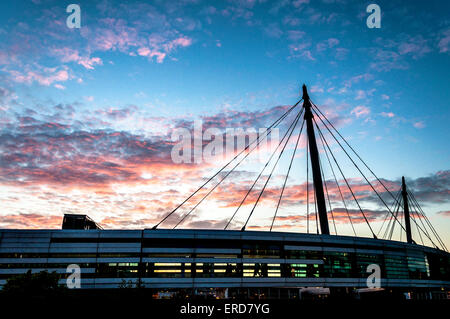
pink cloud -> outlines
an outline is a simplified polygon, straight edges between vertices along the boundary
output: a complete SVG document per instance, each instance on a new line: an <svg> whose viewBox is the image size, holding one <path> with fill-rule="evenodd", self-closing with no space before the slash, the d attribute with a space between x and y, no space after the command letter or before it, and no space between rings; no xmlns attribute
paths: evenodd
<svg viewBox="0 0 450 319"><path fill-rule="evenodd" d="M415 128L420 129L425 128L425 123L423 121L420 121L413 123L413 125Z"/></svg>
<svg viewBox="0 0 450 319"><path fill-rule="evenodd" d="M330 38L317 44L316 49L317 47L317 51L324 51L329 48L331 48L339 44L339 40L335 38Z"/></svg>
<svg viewBox="0 0 450 319"><path fill-rule="evenodd" d="M358 90L357 93L357 97L356 95L355 100L363 99L367 96L366 95L365 91L361 90Z"/></svg>
<svg viewBox="0 0 450 319"><path fill-rule="evenodd" d="M177 47L186 47L191 45L192 43L192 39L187 37L180 37L171 41L166 45L166 48L169 52Z"/></svg>
<svg viewBox="0 0 450 319"><path fill-rule="evenodd" d="M294 17L288 16L287 16L283 19L283 23L287 25L294 26L298 26L300 23L300 19Z"/></svg>
<svg viewBox="0 0 450 319"><path fill-rule="evenodd" d="M324 92L323 88L317 85L315 85L311 87L310 91L313 93L322 93Z"/></svg>
<svg viewBox="0 0 450 319"><path fill-rule="evenodd" d="M128 26L127 22L123 19L105 18L100 21L101 27L96 28L92 34L94 35L90 37L90 41L95 48L102 51L117 50L123 52L127 52L129 48L140 44L142 40L139 38L137 29L133 27Z"/></svg>
<svg viewBox="0 0 450 319"><path fill-rule="evenodd" d="M70 48L65 47L63 48L56 48L52 50L52 54L53 54L60 57L61 61L65 63L70 62L75 62L81 65L87 69L94 69L95 64L96 65L101 65L103 64L102 60L98 57L91 57L93 58L88 57L80 56L78 51Z"/></svg>
<svg viewBox="0 0 450 319"><path fill-rule="evenodd" d="M269 37L278 38L283 34L283 32L279 27L277 23L271 23L266 27L264 29L265 32Z"/></svg>
<svg viewBox="0 0 450 319"><path fill-rule="evenodd" d="M81 65L88 69L94 69L94 67L93 66L98 64L99 65L103 64L101 59L97 57L92 57L94 58L82 58L77 62Z"/></svg>
<svg viewBox="0 0 450 319"><path fill-rule="evenodd" d="M356 106L351 112L351 114L353 114L357 117L365 117L370 114L370 108L366 107L367 106L359 105L361 106Z"/></svg>
<svg viewBox="0 0 450 319"><path fill-rule="evenodd" d="M303 38L306 34L304 31L295 30L291 30L287 32L288 36L288 39L292 41L297 41Z"/></svg>
<svg viewBox="0 0 450 319"><path fill-rule="evenodd" d="M303 57L309 60L314 61L316 60L312 55L310 51L308 50L304 51L301 55Z"/></svg>
<svg viewBox="0 0 450 319"><path fill-rule="evenodd" d="M349 88L352 87L353 84L356 84L362 81L367 82L373 79L374 76L372 74L368 73L363 73L365 74L362 74L355 76L352 77L346 81L345 82L344 86L345 88Z"/></svg>
<svg viewBox="0 0 450 319"><path fill-rule="evenodd" d="M392 118L396 115L392 112L381 112L380 115L384 117Z"/></svg>
<svg viewBox="0 0 450 319"><path fill-rule="evenodd" d="M446 52L450 52L450 28L442 33L442 37L440 39L438 44L439 52L442 53Z"/></svg>
<svg viewBox="0 0 450 319"><path fill-rule="evenodd" d="M307 4L311 1L309 0L296 0L292 2L292 5L297 8L301 6L303 4Z"/></svg>
<svg viewBox="0 0 450 319"><path fill-rule="evenodd" d="M151 50L151 49L147 47L143 47L138 49L138 54L141 56L143 56L151 58L156 57L156 61L161 64L166 56L166 54L165 53L155 50Z"/></svg>
<svg viewBox="0 0 450 319"><path fill-rule="evenodd" d="M415 59L423 56L431 51L430 47L428 45L428 40L425 39L421 36L417 36L415 37L408 37L407 40L398 44L398 53L401 55L409 54Z"/></svg>
<svg viewBox="0 0 450 319"><path fill-rule="evenodd" d="M2 215L0 226L3 228L29 229L36 229L43 228L47 229L52 228L57 228L61 226L62 220L62 216L54 215L48 215L40 213L20 213L18 214L8 214Z"/></svg>
<svg viewBox="0 0 450 319"><path fill-rule="evenodd" d="M175 39L168 42L163 38L159 36L154 36L149 38L149 45L141 47L137 50L138 55L143 56L150 58L156 57L156 61L159 63L162 63L167 55L178 47L186 47L192 45L192 39L185 37L180 37Z"/></svg>
<svg viewBox="0 0 450 319"><path fill-rule="evenodd" d="M69 74L67 70L60 70L58 71L54 68L44 68L43 72L29 71L24 73L14 70L8 71L15 82L21 83L25 83L30 84L34 82L38 82L40 84L45 86L49 86L55 82L63 82L69 80ZM46 72L48 74L42 74Z"/></svg>
<svg viewBox="0 0 450 319"><path fill-rule="evenodd" d="M450 211L439 211L437 214L441 215L445 217L450 217Z"/></svg>

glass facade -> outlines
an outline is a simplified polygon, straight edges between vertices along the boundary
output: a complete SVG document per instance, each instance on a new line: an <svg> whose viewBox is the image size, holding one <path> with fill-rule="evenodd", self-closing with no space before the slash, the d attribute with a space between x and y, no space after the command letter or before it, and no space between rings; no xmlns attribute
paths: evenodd
<svg viewBox="0 0 450 319"><path fill-rule="evenodd" d="M405 255L396 255L390 254L384 256L385 266L386 278L391 279L408 279L409 277L409 273L408 268L407 259Z"/></svg>
<svg viewBox="0 0 450 319"><path fill-rule="evenodd" d="M198 277L203 278L226 277L240 277L241 271L241 266L236 263L223 263L220 262L216 263L195 263L195 276Z"/></svg>
<svg viewBox="0 0 450 319"><path fill-rule="evenodd" d="M360 278L367 278L368 273L367 272L367 267L372 264L375 264L380 265L381 270L385 269L384 264L384 260L383 255L374 253L370 254L371 253L357 253L356 256L356 268L355 275ZM382 276L385 277L385 273L384 275L382 271Z"/></svg>
<svg viewBox="0 0 450 319"><path fill-rule="evenodd" d="M281 277L281 266L280 264L258 263L244 263L243 266L243 277L261 277L265 278L270 277Z"/></svg>
<svg viewBox="0 0 450 319"><path fill-rule="evenodd" d="M325 252L324 255L324 276L332 278L349 278L353 277L352 264L353 258L354 260L354 255L346 252Z"/></svg>
<svg viewBox="0 0 450 319"><path fill-rule="evenodd" d="M281 247L276 245L269 245L253 244L255 245L244 244L242 247L242 251L244 259L245 258L280 258L281 254Z"/></svg>
<svg viewBox="0 0 450 319"><path fill-rule="evenodd" d="M157 263L145 263L144 266L143 277L168 278L190 278L192 275L192 263L164 262L159 262ZM162 257L160 261L163 261Z"/></svg>
<svg viewBox="0 0 450 319"><path fill-rule="evenodd" d="M319 278L321 273L323 273L322 266L323 265L315 264L288 264L288 270L286 275L289 277L294 278Z"/></svg>
<svg viewBox="0 0 450 319"><path fill-rule="evenodd" d="M139 263L129 263L125 262L123 263L99 263L96 270L96 274L98 277L109 278L130 278L138 276L138 269Z"/></svg>
<svg viewBox="0 0 450 319"><path fill-rule="evenodd" d="M345 279L357 281L361 278L368 278L368 265L375 264L380 265L382 278L389 279L432 280L449 280L450 266L448 253L422 249L420 245L415 249L408 246L389 247L381 246L376 250L362 245L333 242L328 243L283 241L277 240L244 240L176 238L143 238L140 230L139 236L120 238L79 237L54 238L42 236L42 239L17 235L17 245L12 239L4 240L5 234L0 241L0 280L4 280L16 274L23 273L30 269L37 271L48 269L50 271L57 270L65 276L67 266L74 263L82 267L82 278L101 278L124 279L141 278L149 279L168 278L212 278L230 278L252 279L262 279L289 278L293 282L304 280L312 283L323 278L331 280ZM88 233L79 232L80 237Z"/></svg>
<svg viewBox="0 0 450 319"><path fill-rule="evenodd" d="M407 259L408 264L409 278L416 279L426 279L430 278L430 273L428 261L426 255L418 255L416 256L408 256Z"/></svg>
<svg viewBox="0 0 450 319"><path fill-rule="evenodd" d="M95 269L95 275L101 278L129 278L133 277L162 278L215 278L224 277L237 278L241 277L266 278L275 277L298 278L367 278L367 267L371 264L378 264L382 270L382 278L395 279L431 279L432 271L426 255L404 256L406 255L333 252L295 251L289 250L286 255L295 256L300 261L299 256L307 256L314 259L304 259L304 262L288 262L293 258L278 258L279 262L265 261L265 258L260 258L261 262L246 262L239 255L216 256L216 262L195 262L196 258L205 258L205 254L186 254L149 254L153 258L157 258L159 262L109 262L105 263L93 262L78 262L81 268L90 268ZM26 262L35 258L24 258L22 263L19 258L14 262L0 262L0 269L45 269L66 268L71 263ZM447 274L444 259L438 259L440 265L433 264L438 272L434 277L442 278ZM78 254L64 254L65 258L80 258ZM188 259L192 262L183 262L183 259ZM221 263L220 258L227 261ZM229 262L230 258L236 262ZM208 258L213 259L209 254ZM174 258L178 262L173 262Z"/></svg>

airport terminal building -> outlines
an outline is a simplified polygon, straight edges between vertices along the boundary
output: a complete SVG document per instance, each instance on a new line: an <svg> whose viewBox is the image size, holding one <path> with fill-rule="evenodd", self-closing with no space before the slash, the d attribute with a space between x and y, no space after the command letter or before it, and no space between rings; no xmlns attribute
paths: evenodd
<svg viewBox="0 0 450 319"><path fill-rule="evenodd" d="M183 289L218 294L226 289L226 297L256 294L277 298L296 298L300 291L309 287L317 287L321 289L346 288L353 291L367 287L368 265L377 263L381 270L381 288L401 290L406 293L417 291L444 296L450 288L450 254L434 248L401 242L367 238L279 232L204 230L98 230L86 221L83 226L73 224L70 228L91 228L86 229L38 230L18 230L6 229L0 230L0 284L4 285L7 279L14 275L45 270L61 274L61 284L66 282L68 264L78 264L81 269L81 289L120 288L125 284L153 289L158 293Z"/></svg>

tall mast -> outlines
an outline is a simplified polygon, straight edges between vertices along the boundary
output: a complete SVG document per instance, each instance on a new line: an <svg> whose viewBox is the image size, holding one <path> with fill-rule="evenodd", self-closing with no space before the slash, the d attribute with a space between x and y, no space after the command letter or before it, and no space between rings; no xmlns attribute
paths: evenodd
<svg viewBox="0 0 450 319"><path fill-rule="evenodd" d="M303 84L303 99L304 101L303 106L305 110L304 118L306 122L308 139L310 154L311 163L313 175L314 186L318 211L319 219L320 223L321 233L330 235L327 213L324 194L321 170L317 145L315 135L313 123L313 115L311 109L311 104L307 90L306 85Z"/></svg>
<svg viewBox="0 0 450 319"><path fill-rule="evenodd" d="M410 216L407 193L405 179L403 175L402 177L402 193L404 208L403 206L404 213L405 223L407 242L410 243L415 243L412 239L411 229L410 220Z"/></svg>

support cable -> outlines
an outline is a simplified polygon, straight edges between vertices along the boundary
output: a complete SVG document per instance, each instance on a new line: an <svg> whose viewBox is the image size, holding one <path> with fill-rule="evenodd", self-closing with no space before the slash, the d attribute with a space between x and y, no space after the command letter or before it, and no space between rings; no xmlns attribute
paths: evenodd
<svg viewBox="0 0 450 319"><path fill-rule="evenodd" d="M356 152L347 141L339 132L321 111L313 102L311 102L314 107L313 109L316 114L339 145L346 154L374 191L376 194L387 208L389 211L389 208L385 202L365 176L350 156L325 123L319 115L315 110L317 110L336 132L353 152L373 175L377 180L383 187L395 200L394 196L384 184L368 166ZM396 216L394 216L395 220L399 222ZM406 232L406 229L400 224L400 225ZM430 241L432 241L430 237Z"/></svg>
<svg viewBox="0 0 450 319"><path fill-rule="evenodd" d="M377 180L390 195L396 200L395 196L394 196L384 184L370 168L362 159L347 141L333 125L328 119L315 104L311 101L312 105L316 108L312 108L322 122L327 128L330 133L346 154L371 187L389 211L389 208L381 197L359 168L331 131L325 124L322 119L315 110L317 110L336 132L353 152L359 159L364 165L373 175ZM406 230L400 223L401 227L406 231ZM399 222L395 216L394 216L396 221ZM393 213L390 211L391 215Z"/></svg>
<svg viewBox="0 0 450 319"><path fill-rule="evenodd" d="M405 216L405 214L404 211L400 219L401 225L402 225L404 221L406 225ZM400 241L402 241L403 233L400 228Z"/></svg>
<svg viewBox="0 0 450 319"><path fill-rule="evenodd" d="M251 154L254 150L258 148L259 144L264 140L261 139L255 146L253 149L246 153L246 155L229 171L228 171L226 175L222 177L222 179L211 189L210 189L208 193L204 195L200 201L198 201L196 205L186 214L182 217L182 219L172 228L174 229L182 223L199 205L217 188L234 170Z"/></svg>
<svg viewBox="0 0 450 319"><path fill-rule="evenodd" d="M334 217L333 210L330 199L328 191L328 189L326 181L324 174L324 172L322 164L320 158L319 159L319 165L321 169L322 177L323 182L325 187L328 203L330 208L330 212L331 214L334 227L335 231L335 235L337 235L337 232L336 225ZM323 147L323 144L322 145Z"/></svg>
<svg viewBox="0 0 450 319"><path fill-rule="evenodd" d="M411 192L407 192L416 204L419 209L420 209L421 213L429 227L433 233L438 242L445 251L448 251L447 248L438 234L431 223L428 218L425 214L420 206L414 196ZM433 244L437 247L439 247L432 241L431 236L427 236Z"/></svg>
<svg viewBox="0 0 450 319"><path fill-rule="evenodd" d="M275 154L278 149L282 144L287 135L293 126L293 125L297 123L299 118L301 115L302 111L300 111L296 116L284 135L282 139L270 157L250 188L234 213L224 228L226 230L243 204L257 182Z"/></svg>
<svg viewBox="0 0 450 319"><path fill-rule="evenodd" d="M327 149L325 148L325 144L323 140L322 135L319 134L322 144L324 152L326 156L331 170L336 184L338 188L342 201L344 206L354 234L356 237L356 232L350 215L348 209L342 192L336 176L330 159L328 153Z"/></svg>
<svg viewBox="0 0 450 319"><path fill-rule="evenodd" d="M432 239L431 236L427 235L427 232L423 230L422 230L423 232L428 238L435 247L439 247L435 244L434 243ZM422 228L417 224L416 222L416 226L420 228ZM438 240L439 242L439 239L436 235L436 237ZM408 190L407 193L408 195ZM411 199L411 196L410 197ZM426 231L426 228L425 229ZM406 233L406 230L405 231Z"/></svg>
<svg viewBox="0 0 450 319"><path fill-rule="evenodd" d="M423 227L425 233L423 234L425 235L429 238L431 237L427 229L427 228L422 219L424 218L420 218L420 212L419 208L417 208L416 204L413 199L412 196L412 195L407 189L407 195L411 203L412 208L413 212L415 210L418 217L419 215L419 220L421 223Z"/></svg>
<svg viewBox="0 0 450 319"><path fill-rule="evenodd" d="M392 225L390 231L389 240L391 240L393 235L396 224L393 219L392 222L393 220ZM395 212L395 217L398 217L398 215L400 211L400 205L398 205L397 210ZM401 223L398 224L402 225Z"/></svg>
<svg viewBox="0 0 450 319"><path fill-rule="evenodd" d="M422 209L415 197L414 194L410 193L411 196L417 205L418 208L420 209L421 213L425 219L425 220L431 229L437 239L441 244L445 251L449 251L448 250L446 246L433 226L425 213Z"/></svg>
<svg viewBox="0 0 450 319"><path fill-rule="evenodd" d="M316 232L318 235L319 233L318 216L317 202L316 193L315 189L314 188L314 199L315 215Z"/></svg>
<svg viewBox="0 0 450 319"><path fill-rule="evenodd" d="M307 172L307 178L306 182L307 194L307 232L309 235L309 153L309 144L307 141L306 146L306 154Z"/></svg>
<svg viewBox="0 0 450 319"><path fill-rule="evenodd" d="M265 183L262 188L248 217L246 221L241 230L242 231L244 231L259 202L259 201L265 190L266 186L267 186L278 163L283 154L285 149L288 144L291 137L300 119L303 112L303 108L296 120L294 125L291 130L287 139L279 154L279 155L275 162Z"/></svg>
<svg viewBox="0 0 450 319"><path fill-rule="evenodd" d="M383 237L387 239L391 228L393 223L395 223L393 216L394 215L390 215L390 219L388 223L385 231ZM396 203L393 211L397 214L398 214L398 211L400 208L402 200L402 198L400 198L400 200Z"/></svg>
<svg viewBox="0 0 450 319"><path fill-rule="evenodd" d="M391 215L390 218L385 230L382 238L385 239L389 238L387 236L387 235L389 232L391 225L392 219L393 219Z"/></svg>
<svg viewBox="0 0 450 319"><path fill-rule="evenodd" d="M396 200L394 202L391 207L391 211L394 211L396 208L399 202L401 194L401 190L399 190L396 196ZM390 216L392 220L392 216L388 213L390 212L388 211L378 232L377 231L377 236L378 236L383 228L386 221Z"/></svg>
<svg viewBox="0 0 450 319"><path fill-rule="evenodd" d="M191 198L205 186L214 178L219 174L231 163L244 152L248 150L251 145L252 145L262 137L259 134L256 139L250 143L224 166L212 176L203 184L198 188L189 196L174 209L159 222L151 229L157 229L158 226L166 220ZM301 99L291 107L279 118L266 129L262 134L268 133L263 137L266 138L271 131L273 127L275 127L285 119L289 114L302 100Z"/></svg>
<svg viewBox="0 0 450 319"><path fill-rule="evenodd" d="M251 152L258 148L259 144L264 140L262 139L258 141L258 142L254 148L248 152L246 154L231 170L227 172L227 173L210 191L205 195L203 197L188 213L183 216L183 218L172 228L174 229L182 223L199 205L217 188L234 170L251 154Z"/></svg>
<svg viewBox="0 0 450 319"><path fill-rule="evenodd" d="M413 221L416 223L416 227L417 227L423 231L421 232L423 232L434 246L437 247L437 246L433 241L431 237L426 230L426 229L424 226L425 230L422 230L421 228L414 219ZM400 206L404 206L402 205L401 204L402 200L398 202L399 209L398 207L399 210ZM402 226L402 227L405 231L406 233L406 230L402 225L400 222L400 226ZM393 217L395 218L398 214L397 214ZM391 219L392 221L392 216Z"/></svg>
<svg viewBox="0 0 450 319"><path fill-rule="evenodd" d="M397 223L393 222L392 225L390 232L389 239L390 240L392 240L392 238L396 224ZM395 214L396 219L400 210L398 209ZM400 225L401 225L400 221L399 224Z"/></svg>
<svg viewBox="0 0 450 319"><path fill-rule="evenodd" d="M384 184L363 160L347 141L334 126L328 119L315 104L311 101L312 104L320 113L330 125L334 130L342 139L353 152L359 159L370 172L377 180L383 187L393 198L395 200L394 196L390 191Z"/></svg>
<svg viewBox="0 0 450 319"><path fill-rule="evenodd" d="M357 205L361 213L371 232L374 238L377 238L370 224L361 207L355 195L348 182L333 153L328 143L324 137L322 132L318 126L317 123L313 117L313 120L317 128L319 133L323 138L328 149L332 157L342 176L347 186L351 193L353 198Z"/></svg>
<svg viewBox="0 0 450 319"><path fill-rule="evenodd" d="M416 225L416 229L417 231L422 244L423 246L424 244L424 242L422 237L421 232L417 226L417 223ZM414 217L414 214L416 214L418 219L421 221L420 215L413 210L411 210L411 213Z"/></svg>
<svg viewBox="0 0 450 319"><path fill-rule="evenodd" d="M393 219L391 215L390 218L390 219L387 225L382 238L384 239L388 239L388 233L389 235L392 219Z"/></svg>
<svg viewBox="0 0 450 319"><path fill-rule="evenodd" d="M415 224L417 229L418 228L420 227L418 223L416 221L413 215L411 213L410 215L410 220L412 220ZM439 248L430 238L430 240L435 247L439 249ZM414 239L413 242L415 243Z"/></svg>
<svg viewBox="0 0 450 319"><path fill-rule="evenodd" d="M339 141L319 115L316 111L314 111L326 128L333 137L338 144L347 156L357 169L372 189L385 206L389 211L390 209L389 207L367 178L364 174L359 167L351 157ZM396 221L398 222L397 218L395 216ZM403 226L401 228L405 229Z"/></svg>
<svg viewBox="0 0 450 319"><path fill-rule="evenodd" d="M298 146L302 132L304 125L305 122L303 121L298 137L296 143L290 162L288 169L283 185L280 195L271 225L270 230L271 232L273 227L282 198L289 175L292 165Z"/></svg>

